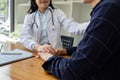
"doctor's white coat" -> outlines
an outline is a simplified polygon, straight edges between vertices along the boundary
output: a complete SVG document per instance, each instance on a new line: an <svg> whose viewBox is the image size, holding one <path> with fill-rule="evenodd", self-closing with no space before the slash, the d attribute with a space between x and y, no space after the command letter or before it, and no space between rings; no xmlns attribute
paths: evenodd
<svg viewBox="0 0 120 80"><path fill-rule="evenodd" d="M86 29L89 23L90 22L83 23L81 24L74 21L72 20L74 19L68 19L64 13L65 12L63 12L59 9L54 9L53 14L53 19L55 28L53 31L52 26L52 19L50 9L49 12L47 14L47 31L49 43L55 48L57 49L58 48L62 48L61 35L61 27L62 27L67 31L70 33L75 34L79 34L84 33L84 32ZM41 44L39 45L43 45L41 43L41 33L42 35L41 31L40 22L38 18L39 16L39 14L35 12L34 12L30 14L27 14L25 17L25 18L22 31L21 30L20 39L21 39L20 42L27 48L31 50L33 49L33 45L36 43ZM33 24L35 20L38 26L38 28L34 25Z"/></svg>

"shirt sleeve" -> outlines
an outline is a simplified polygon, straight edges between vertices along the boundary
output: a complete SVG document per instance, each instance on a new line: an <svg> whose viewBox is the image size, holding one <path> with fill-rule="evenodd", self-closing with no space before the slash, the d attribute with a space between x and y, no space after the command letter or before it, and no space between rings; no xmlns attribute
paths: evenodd
<svg viewBox="0 0 120 80"><path fill-rule="evenodd" d="M97 7L98 10L97 11L92 17L90 24L87 29L85 34L82 40L79 44L76 50L74 51L69 59L57 56L54 56L52 57L47 61L43 64L43 68L46 70L50 71L50 73L51 73L57 77L61 80L84 80L94 74L101 69L114 54L117 53L119 44L115 44L114 41L119 42L119 39L117 39L119 35L119 31L117 28L119 25L119 17L118 17L120 12L118 7L116 5L112 4L109 5L109 3ZM105 7L100 7L103 6ZM99 8L101 9L98 9Z"/></svg>

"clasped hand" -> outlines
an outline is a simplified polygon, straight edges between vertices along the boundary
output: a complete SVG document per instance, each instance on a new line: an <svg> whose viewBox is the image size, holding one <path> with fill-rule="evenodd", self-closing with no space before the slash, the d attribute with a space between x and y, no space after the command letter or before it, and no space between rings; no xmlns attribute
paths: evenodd
<svg viewBox="0 0 120 80"><path fill-rule="evenodd" d="M52 57L54 55L61 55L66 54L66 49L55 49L51 46L53 45L44 44L44 45L38 47L38 56L42 58L42 59L46 61L47 59L48 61L48 58Z"/></svg>
<svg viewBox="0 0 120 80"><path fill-rule="evenodd" d="M38 50L38 56L42 58L42 59L46 61L47 59L48 61L48 58L53 56L53 54L56 54L56 50L52 47L52 45L45 44L41 46L39 46L37 52Z"/></svg>
<svg viewBox="0 0 120 80"><path fill-rule="evenodd" d="M41 52L45 53L44 52L52 53L56 53L55 49L51 46L53 45L43 44L45 45L39 46L37 51L41 53Z"/></svg>

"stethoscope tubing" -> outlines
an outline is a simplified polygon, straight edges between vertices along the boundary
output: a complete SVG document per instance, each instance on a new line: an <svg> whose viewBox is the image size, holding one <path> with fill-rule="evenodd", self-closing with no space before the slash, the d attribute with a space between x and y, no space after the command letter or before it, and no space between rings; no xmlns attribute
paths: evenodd
<svg viewBox="0 0 120 80"><path fill-rule="evenodd" d="M49 8L50 12L51 12L52 22L52 29L54 30L55 27L54 24L53 12L51 8ZM35 23L36 27L37 28L38 28L38 24L37 24L35 19L36 17L37 12L35 12L34 18L34 22L32 24L32 30Z"/></svg>

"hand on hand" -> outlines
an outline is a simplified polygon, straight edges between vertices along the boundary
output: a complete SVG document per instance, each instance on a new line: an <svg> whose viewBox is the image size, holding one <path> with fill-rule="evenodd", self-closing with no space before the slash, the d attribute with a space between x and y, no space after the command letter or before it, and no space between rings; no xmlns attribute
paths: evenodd
<svg viewBox="0 0 120 80"><path fill-rule="evenodd" d="M46 61L46 60L54 55L63 55L67 54L67 53L66 49L61 48L63 49L59 49L55 50L54 47L53 49L51 45L45 44L41 46L39 46L37 52L38 50L38 56L42 58L42 59Z"/></svg>
<svg viewBox="0 0 120 80"><path fill-rule="evenodd" d="M42 52L37 54L45 61L49 59L48 58L52 57L53 55L47 52L43 53Z"/></svg>
<svg viewBox="0 0 120 80"><path fill-rule="evenodd" d="M44 52L52 53L56 53L55 49L51 47L53 46L46 44L45 44L41 46L39 46L37 51L40 52L46 53Z"/></svg>
<svg viewBox="0 0 120 80"><path fill-rule="evenodd" d="M46 44L43 45L38 47L37 52L38 50L38 54L37 58L41 57L42 59L46 61L49 57L54 56L52 55L56 53L56 52L54 48L51 47L53 46Z"/></svg>

